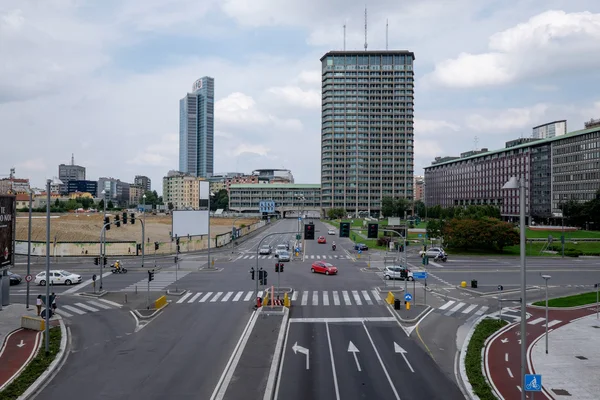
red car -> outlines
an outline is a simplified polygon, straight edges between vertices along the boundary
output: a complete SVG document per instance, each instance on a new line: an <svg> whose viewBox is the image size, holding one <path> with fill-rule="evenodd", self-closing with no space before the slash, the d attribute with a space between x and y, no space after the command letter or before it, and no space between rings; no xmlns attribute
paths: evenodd
<svg viewBox="0 0 600 400"><path fill-rule="evenodd" d="M320 236L318 239L318 243L321 244L326 244L326 238L324 236Z"/></svg>
<svg viewBox="0 0 600 400"><path fill-rule="evenodd" d="M311 272L316 273L316 272L320 273L324 273L326 275L330 275L337 274L338 272L338 268L333 265L329 263L322 261L317 261L312 264L311 268Z"/></svg>

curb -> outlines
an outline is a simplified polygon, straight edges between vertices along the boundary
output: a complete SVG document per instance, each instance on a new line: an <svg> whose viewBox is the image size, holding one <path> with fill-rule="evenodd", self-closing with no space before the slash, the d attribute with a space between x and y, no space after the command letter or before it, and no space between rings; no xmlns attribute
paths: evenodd
<svg viewBox="0 0 600 400"><path fill-rule="evenodd" d="M393 308L391 305L386 303L387 307L391 310L393 314L400 322L409 323L413 323L418 322L420 318L421 318L434 307L427 305L426 306L426 307L418 316L411 319L405 319L400 316Z"/></svg>
<svg viewBox="0 0 600 400"><path fill-rule="evenodd" d="M71 338L70 329L67 329L62 318L60 316L59 321L61 332L61 337L60 348L55 358L50 365L36 380L17 400L26 400L34 397L44 389L58 373L65 363L68 356L68 350L71 346ZM41 349L41 342L40 345L40 349L38 353Z"/></svg>
<svg viewBox="0 0 600 400"><path fill-rule="evenodd" d="M459 286L456 286L457 289L470 293L477 295L480 297L497 296L501 293L504 294L508 294L520 292L521 288L506 290L504 290L501 292L496 291L488 293L482 293L476 290L475 290L468 288L463 288ZM536 290L542 289L538 286L531 286L526 289L527 291Z"/></svg>
<svg viewBox="0 0 600 400"><path fill-rule="evenodd" d="M109 293L108 291L100 291L102 292L95 293L83 292L77 293L77 295L85 297L98 298L102 297Z"/></svg>
<svg viewBox="0 0 600 400"><path fill-rule="evenodd" d="M460 377L456 377L457 381L464 390L465 394L467 395L470 400L479 400L479 397L475 394L467 376L465 364L467 349L473 334L479 323L489 316L487 315L482 315L472 326L467 335L460 350L459 361L459 371ZM486 376L485 371L486 370L482 370L483 375ZM484 362L484 357L482 357L482 362ZM484 351L485 347L481 349Z"/></svg>
<svg viewBox="0 0 600 400"><path fill-rule="evenodd" d="M596 306L596 302L585 305L570 307L548 307L549 310L558 311L562 310L567 311L569 311L583 309ZM526 306L536 309L540 309L545 310L546 306L541 306L533 305L533 303L530 303Z"/></svg>
<svg viewBox="0 0 600 400"><path fill-rule="evenodd" d="M137 310L132 310L135 314L139 320L149 320L155 317L163 311L170 303L171 302L167 302L164 306L160 308L155 310L151 315L147 316L143 315L136 309Z"/></svg>
<svg viewBox="0 0 600 400"><path fill-rule="evenodd" d="M188 292L188 290L187 289L183 289L183 290L179 292L175 291L167 290L166 293L167 295L176 296L182 296L184 294Z"/></svg>
<svg viewBox="0 0 600 400"><path fill-rule="evenodd" d="M283 352L285 347L284 344L287 343L287 334L289 322L289 308L284 307L282 325L281 325L276 346L269 373L263 400L272 400L280 377L278 376L281 369L281 364Z"/></svg>

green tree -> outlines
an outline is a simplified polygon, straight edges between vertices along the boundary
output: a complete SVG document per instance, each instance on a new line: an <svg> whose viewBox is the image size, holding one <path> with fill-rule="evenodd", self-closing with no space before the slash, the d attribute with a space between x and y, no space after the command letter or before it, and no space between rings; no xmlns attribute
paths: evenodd
<svg viewBox="0 0 600 400"><path fill-rule="evenodd" d="M58 198L55 201L54 206L58 208L60 208L61 204L61 203Z"/></svg>
<svg viewBox="0 0 600 400"><path fill-rule="evenodd" d="M422 218L424 218L426 214L425 210L426 210L425 204L420 200L418 200L414 202L414 204L415 214Z"/></svg>
<svg viewBox="0 0 600 400"><path fill-rule="evenodd" d="M97 210L103 210L104 208L104 199L103 199L101 200L100 200L99 204L98 202Z"/></svg>
<svg viewBox="0 0 600 400"><path fill-rule="evenodd" d="M428 222L426 230L427 237L432 239L437 238L442 238L442 234L445 222L444 220L438 219L429 219Z"/></svg>
<svg viewBox="0 0 600 400"><path fill-rule="evenodd" d="M347 213L345 209L341 208L332 208L327 211L327 215L329 219L336 219L343 218Z"/></svg>
<svg viewBox="0 0 600 400"><path fill-rule="evenodd" d="M212 195L211 196L211 211L215 211L219 209L227 210L229 205L229 200L228 193L226 189L222 189Z"/></svg>
<svg viewBox="0 0 600 400"><path fill-rule="evenodd" d="M113 200L109 200L107 204L107 209L111 210L114 209L114 205L112 201Z"/></svg>
<svg viewBox="0 0 600 400"><path fill-rule="evenodd" d="M404 212L409 209L410 203L407 199L403 198L384 197L382 200L381 212L384 217L404 217Z"/></svg>
<svg viewBox="0 0 600 400"><path fill-rule="evenodd" d="M514 245L519 243L519 234L512 224L494 218L484 217L479 219L461 218L455 218L450 220L445 223L442 229L442 233L446 246L450 248L463 249L493 250L502 252L504 247Z"/></svg>

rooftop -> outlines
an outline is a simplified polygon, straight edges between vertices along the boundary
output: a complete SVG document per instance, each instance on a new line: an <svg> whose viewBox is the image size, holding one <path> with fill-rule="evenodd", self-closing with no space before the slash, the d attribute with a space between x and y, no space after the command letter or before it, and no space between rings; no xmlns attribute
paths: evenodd
<svg viewBox="0 0 600 400"><path fill-rule="evenodd" d="M321 62L325 57L330 56L357 55L394 55L401 54L408 55L412 56L413 60L415 60L415 56L413 52L406 50L366 50L368 51L362 50L345 50L347 51L333 50L335 51L330 51L323 55L320 60Z"/></svg>
<svg viewBox="0 0 600 400"><path fill-rule="evenodd" d="M321 188L321 184L285 184L273 183L271 184L265 184L261 185L253 184L234 184L230 185L230 189L257 189L262 190L275 189L273 190L282 189L312 189L317 190Z"/></svg>

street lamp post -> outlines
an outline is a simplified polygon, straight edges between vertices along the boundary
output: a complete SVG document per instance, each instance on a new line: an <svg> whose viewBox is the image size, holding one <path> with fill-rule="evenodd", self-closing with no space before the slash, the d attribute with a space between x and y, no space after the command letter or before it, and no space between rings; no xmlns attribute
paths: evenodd
<svg viewBox="0 0 600 400"><path fill-rule="evenodd" d="M522 388L525 388L525 377L527 365L526 360L527 339L526 334L526 250L525 227L526 195L524 178L511 177L507 183L502 188L506 190L512 190L519 189L520 234L520 247L521 279L521 319L520 324L521 346L520 359L521 357L521 375L520 379ZM521 400L526 400L526 393L524 389L521 392Z"/></svg>
<svg viewBox="0 0 600 400"><path fill-rule="evenodd" d="M549 323L548 314L548 280L552 277L549 275L541 275L541 276L545 281L545 317L546 321L545 328L545 351L547 355L548 353L548 341L549 343L548 334L548 321Z"/></svg>
<svg viewBox="0 0 600 400"><path fill-rule="evenodd" d="M141 267L143 268L144 267L145 255L145 231L143 228L142 233L142 245L141 243L142 260ZM145 193L142 197L143 207L143 226L145 226L145 218L146 212L145 205L146 195Z"/></svg>
<svg viewBox="0 0 600 400"><path fill-rule="evenodd" d="M243 217L236 217L232 222L232 226L231 235L232 233L231 244L232 244L231 247L232 255L234 252L234 239L235 221L236 221L242 218Z"/></svg>
<svg viewBox="0 0 600 400"><path fill-rule="evenodd" d="M32 222L32 203L33 191L29 188L29 196L28 219L28 242L27 265L27 277L30 275L31 257L31 244ZM26 282L26 309L29 309L30 293L30 282L27 278Z"/></svg>
<svg viewBox="0 0 600 400"><path fill-rule="evenodd" d="M60 185L63 182L58 179L50 180L52 179L47 179L46 191L47 196L46 213L47 218L46 229L46 270L45 274L46 280L46 298L45 321L45 352L47 356L50 352L49 347L49 338L50 316L51 305L50 302L50 285L51 281L50 272L50 219L51 185L53 182Z"/></svg>

